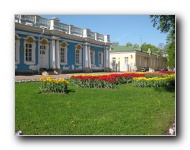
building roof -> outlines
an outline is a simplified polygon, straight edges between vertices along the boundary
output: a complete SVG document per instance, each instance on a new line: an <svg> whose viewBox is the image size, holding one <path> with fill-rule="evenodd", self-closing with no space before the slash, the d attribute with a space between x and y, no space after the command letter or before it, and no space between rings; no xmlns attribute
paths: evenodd
<svg viewBox="0 0 190 150"><path fill-rule="evenodd" d="M140 49L138 48L134 48L131 46L132 47L120 46L116 46L112 47L110 52L127 52L136 51L140 51Z"/></svg>

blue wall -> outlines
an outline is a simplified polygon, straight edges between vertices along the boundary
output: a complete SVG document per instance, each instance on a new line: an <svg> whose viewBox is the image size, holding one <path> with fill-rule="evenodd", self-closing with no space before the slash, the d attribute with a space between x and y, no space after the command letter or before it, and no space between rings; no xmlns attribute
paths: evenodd
<svg viewBox="0 0 190 150"><path fill-rule="evenodd" d="M72 65L74 65L74 70L75 70L80 66L76 65L75 64L75 47L77 44L81 44L82 46L81 41L72 40L75 42L70 42L67 40L71 40L72 39L60 38L60 43L64 41L68 41L67 42L68 46L67 57L67 65L64 65L64 68L65 67L70 69L68 70L72 70ZM22 50L20 50L20 64L17 65L17 69L15 70L32 70L30 69L29 69L29 65L24 64L24 38L28 37L30 35L18 34L19 37L21 37L20 42L20 48L21 46ZM99 67L98 60L98 52L101 50L103 53L103 57L105 57L104 54L104 48L102 47L94 46L89 47L94 50L95 54L95 63L96 67ZM36 47L35 52L36 58L35 62L36 61L35 65L39 64L38 63L38 36L34 36L34 37L36 41ZM84 60L83 51L83 47L82 50L82 55L81 66L83 67ZM48 39L47 37L48 41L52 40L49 38L53 35L49 35L49 37ZM50 59L50 45L49 47L49 61ZM61 65L60 64L60 68L63 69L63 67L63 65ZM40 40L44 38L42 37L41 37ZM50 65L50 60L49 62L49 67ZM31 32L29 33L33 33L35 32ZM18 29L17 31L19 31ZM25 32L27 32L26 30ZM46 36L48 36L47 34ZM104 59L102 60L104 61ZM104 64L104 62L102 63Z"/></svg>

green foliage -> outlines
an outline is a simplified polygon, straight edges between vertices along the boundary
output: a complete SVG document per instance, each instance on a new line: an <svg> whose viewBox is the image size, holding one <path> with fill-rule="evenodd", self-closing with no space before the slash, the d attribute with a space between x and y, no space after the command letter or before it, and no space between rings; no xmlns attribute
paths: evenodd
<svg viewBox="0 0 190 150"><path fill-rule="evenodd" d="M143 43L141 47L142 51L143 51L147 52L150 47L151 53L158 54L160 56L162 56L162 54L156 46L149 44L148 45L145 41L145 43Z"/></svg>
<svg viewBox="0 0 190 150"><path fill-rule="evenodd" d="M175 68L175 15L152 15L149 17L153 20L150 21L153 22L153 27L156 27L157 25L157 29L164 33L169 33L167 39L168 46L167 47L166 51L168 54L168 61L167 66L168 64L171 68Z"/></svg>
<svg viewBox="0 0 190 150"><path fill-rule="evenodd" d="M126 47L132 47L134 45L130 42L128 42L127 44L126 42Z"/></svg>
<svg viewBox="0 0 190 150"><path fill-rule="evenodd" d="M171 31L175 34L175 15L150 15L151 20L152 18L151 22L153 22L153 27L156 27L157 25L157 29L164 33L167 33Z"/></svg>

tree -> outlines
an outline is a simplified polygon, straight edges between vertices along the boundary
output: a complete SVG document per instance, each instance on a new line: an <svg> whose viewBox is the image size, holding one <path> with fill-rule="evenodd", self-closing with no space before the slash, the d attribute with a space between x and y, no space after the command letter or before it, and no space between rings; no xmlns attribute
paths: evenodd
<svg viewBox="0 0 190 150"><path fill-rule="evenodd" d="M112 46L119 46L119 42L112 42Z"/></svg>
<svg viewBox="0 0 190 150"><path fill-rule="evenodd" d="M126 47L130 47L134 45L133 44L129 42L127 44L126 42Z"/></svg>
<svg viewBox="0 0 190 150"><path fill-rule="evenodd" d="M157 25L157 29L161 31L163 33L169 33L167 39L168 47L167 45L166 51L168 54L168 60L167 64L171 67L174 68L175 66L175 15L150 15L151 20L152 18L151 22L153 22L153 27L156 27Z"/></svg>
<svg viewBox="0 0 190 150"><path fill-rule="evenodd" d="M133 47L134 48L139 48L139 45L138 44L134 44Z"/></svg>
<svg viewBox="0 0 190 150"><path fill-rule="evenodd" d="M158 46L158 50L161 55L165 57L167 55L166 50L167 49L167 45L166 45L163 43L159 43Z"/></svg>

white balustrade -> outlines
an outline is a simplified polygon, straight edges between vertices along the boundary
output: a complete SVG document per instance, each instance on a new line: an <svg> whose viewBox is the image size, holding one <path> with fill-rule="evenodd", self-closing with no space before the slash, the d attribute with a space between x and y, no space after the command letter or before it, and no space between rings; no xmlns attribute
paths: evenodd
<svg viewBox="0 0 190 150"><path fill-rule="evenodd" d="M72 25L70 25L59 22L59 19L57 18L49 19L43 18L37 15L15 15L15 22L20 22L18 23L26 24L32 26L36 26L42 28L53 30L61 30L68 34L75 35L75 36L91 38L92 39L103 42L110 42L110 37L109 35L105 35L90 31L90 29L84 29L76 27L75 27Z"/></svg>

